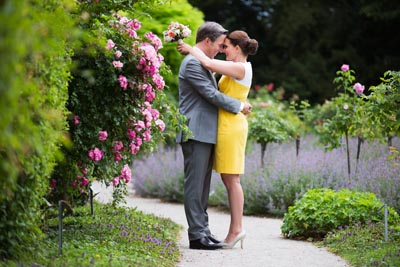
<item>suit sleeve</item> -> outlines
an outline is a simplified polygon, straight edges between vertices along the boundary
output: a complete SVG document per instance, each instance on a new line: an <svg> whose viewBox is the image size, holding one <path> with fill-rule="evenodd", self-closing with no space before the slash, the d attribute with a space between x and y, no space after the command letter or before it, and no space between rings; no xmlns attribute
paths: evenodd
<svg viewBox="0 0 400 267"><path fill-rule="evenodd" d="M189 60L186 67L185 78L199 94L212 104L229 112L236 114L240 112L240 108L241 102L237 99L228 96L222 93L217 89L215 84L211 73L203 67L199 61L193 58L194 59Z"/></svg>

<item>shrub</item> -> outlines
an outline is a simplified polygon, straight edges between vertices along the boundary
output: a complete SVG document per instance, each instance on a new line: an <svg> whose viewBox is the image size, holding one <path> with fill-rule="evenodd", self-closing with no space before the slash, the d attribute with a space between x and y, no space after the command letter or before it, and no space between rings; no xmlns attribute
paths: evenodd
<svg viewBox="0 0 400 267"><path fill-rule="evenodd" d="M119 1L105 2L100 5L94 2L82 2L80 7L83 14L90 13L87 17L82 16L81 26L90 36L83 40L83 46L75 52L76 68L72 73L73 78L69 86L68 108L71 113L70 120L70 134L73 145L66 149L66 160L58 165L52 179L54 185L53 198L72 201L86 198L91 181L97 180L113 186L114 203L123 202L127 192L126 185L131 179L130 165L133 159L137 158L143 153L151 151L164 137L163 131L174 132L181 119L175 106L169 103L163 91L165 84L162 74L165 67L160 50L163 46L161 39L151 32L142 32L140 20L131 17L129 11L113 13L125 7L117 5Z"/></svg>
<svg viewBox="0 0 400 267"><path fill-rule="evenodd" d="M73 20L70 15L72 6L71 1L2 1L0 5L0 19L3 23L0 30L0 112L1 116L0 125L0 191L0 259L7 258L18 258L26 255L34 251L33 247L41 236L39 225L41 216L40 206L43 202L42 198L48 190L48 182L47 178L51 173L57 159L61 156L59 147L64 139L63 132L66 128L66 116L67 84L70 77L71 49L69 41L73 39Z"/></svg>
<svg viewBox="0 0 400 267"><path fill-rule="evenodd" d="M378 222L383 220L383 213L381 210L383 204L374 194L354 191L346 189L336 192L330 189L321 188L309 190L300 200L296 201L294 206L289 207L288 213L284 214L283 224L281 229L284 236L290 238L304 238L313 237L320 238L324 236L329 232L341 226L351 225L358 222L363 223L368 221L373 222ZM399 219L397 213L392 209L390 209L390 217L392 222Z"/></svg>
<svg viewBox="0 0 400 267"><path fill-rule="evenodd" d="M160 151L151 154L140 160L135 160L133 163L133 172L134 188L136 193L141 196L158 198L174 202L183 202L183 186L184 182L183 163L183 157L180 150L172 149L160 148Z"/></svg>

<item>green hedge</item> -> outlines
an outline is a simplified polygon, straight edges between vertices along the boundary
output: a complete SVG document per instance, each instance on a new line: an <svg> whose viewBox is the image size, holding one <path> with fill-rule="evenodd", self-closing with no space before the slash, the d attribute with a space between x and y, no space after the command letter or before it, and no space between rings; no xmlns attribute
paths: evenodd
<svg viewBox="0 0 400 267"><path fill-rule="evenodd" d="M0 28L0 112L1 116L0 123L0 176L0 234L0 259L21 257L30 251L41 234L39 226L40 220L40 206L43 202L43 197L48 191L48 176L52 171L56 161L61 155L59 151L59 145L64 138L63 132L66 128L66 112L65 103L67 99L67 85L70 75L70 52L67 48L66 41L70 37L73 27L73 22L68 11L74 6L72 1L40 1L19 1L7 0L0 3L0 20L4 22Z"/></svg>

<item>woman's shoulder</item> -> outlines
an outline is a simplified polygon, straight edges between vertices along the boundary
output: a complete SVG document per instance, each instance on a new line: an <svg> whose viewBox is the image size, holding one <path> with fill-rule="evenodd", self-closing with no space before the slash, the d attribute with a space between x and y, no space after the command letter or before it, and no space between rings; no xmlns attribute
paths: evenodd
<svg viewBox="0 0 400 267"><path fill-rule="evenodd" d="M245 72L244 78L240 80L235 79L235 81L237 81L239 83L250 87L251 86L252 78L252 67L251 62L242 62L240 63L244 66Z"/></svg>

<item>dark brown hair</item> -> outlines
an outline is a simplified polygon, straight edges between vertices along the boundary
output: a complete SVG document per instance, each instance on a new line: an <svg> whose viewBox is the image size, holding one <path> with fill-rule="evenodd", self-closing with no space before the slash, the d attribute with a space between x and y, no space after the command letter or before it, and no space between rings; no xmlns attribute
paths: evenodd
<svg viewBox="0 0 400 267"><path fill-rule="evenodd" d="M250 39L247 33L243 31L237 30L232 32L227 35L227 39L229 39L233 46L234 46L238 45L241 49L244 55L246 56L251 55L255 55L258 49L258 41L254 39Z"/></svg>

